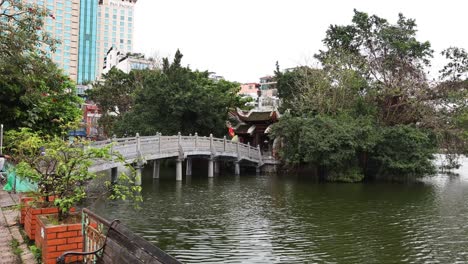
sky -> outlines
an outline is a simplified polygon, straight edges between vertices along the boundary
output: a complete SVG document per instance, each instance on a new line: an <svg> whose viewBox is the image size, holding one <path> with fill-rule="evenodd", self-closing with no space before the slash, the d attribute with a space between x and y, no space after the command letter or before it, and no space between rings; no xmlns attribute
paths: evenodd
<svg viewBox="0 0 468 264"><path fill-rule="evenodd" d="M182 63L193 69L213 71L229 80L243 83L258 82L260 77L274 74L276 60L282 69L303 65L313 66L318 64L312 57L323 47L322 40L328 27L332 24L343 25L350 24L354 9L377 15L388 20L392 23L396 22L399 13L403 13L406 17L415 19L418 26L417 38L421 41L430 41L434 54L430 76L437 76L437 71L442 68L445 62L440 54L442 50L451 46L461 47L468 50L468 0L384 0L325 0L321 1L305 0L138 0L135 7L134 50L151 56L162 57L172 57L176 50L180 49L184 56Z"/></svg>

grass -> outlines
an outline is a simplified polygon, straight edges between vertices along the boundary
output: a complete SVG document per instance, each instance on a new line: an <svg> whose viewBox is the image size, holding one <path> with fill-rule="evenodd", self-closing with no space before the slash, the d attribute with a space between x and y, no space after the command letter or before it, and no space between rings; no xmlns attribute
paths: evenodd
<svg viewBox="0 0 468 264"><path fill-rule="evenodd" d="M19 229L21 236L22 236L24 241L28 246L29 249L33 255L36 261L36 263L41 264L42 262L42 253L41 249L36 247L34 241L31 241L25 232L23 228L21 228Z"/></svg>
<svg viewBox="0 0 468 264"><path fill-rule="evenodd" d="M35 245L31 245L30 247L29 245L29 248L35 259L37 263L42 263L42 253L41 249L36 247Z"/></svg>
<svg viewBox="0 0 468 264"><path fill-rule="evenodd" d="M20 247L19 249L20 244L18 240L14 238L10 241L10 247L11 247L13 252L16 256L20 257L20 256L23 251Z"/></svg>

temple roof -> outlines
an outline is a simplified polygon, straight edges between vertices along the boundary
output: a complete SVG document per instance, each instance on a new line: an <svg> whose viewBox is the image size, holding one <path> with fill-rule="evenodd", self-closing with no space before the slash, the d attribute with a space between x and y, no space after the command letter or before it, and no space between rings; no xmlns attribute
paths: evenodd
<svg viewBox="0 0 468 264"><path fill-rule="evenodd" d="M258 122L265 121L276 122L280 116L279 112L275 110L257 110L253 109L249 111L244 111L238 108L234 111L236 112L232 113L238 117L240 121L247 122Z"/></svg>
<svg viewBox="0 0 468 264"><path fill-rule="evenodd" d="M258 133L263 133L268 134L271 129L271 125L277 121L280 116L279 112L275 110L261 110L255 109L248 111L244 111L238 108L237 107L236 111L229 112L229 119L233 122L234 126L235 133L241 135L251 135Z"/></svg>

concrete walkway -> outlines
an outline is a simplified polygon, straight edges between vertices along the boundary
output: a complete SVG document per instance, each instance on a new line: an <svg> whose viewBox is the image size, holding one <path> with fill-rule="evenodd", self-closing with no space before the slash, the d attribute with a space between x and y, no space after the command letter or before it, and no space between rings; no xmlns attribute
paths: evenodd
<svg viewBox="0 0 468 264"><path fill-rule="evenodd" d="M29 264L35 264L36 262L33 255L24 241L19 230L19 210L17 206L19 199L18 194L11 194L3 190L3 186L0 185L1 189L0 190L0 264L14 264L18 263ZM12 242L14 238L20 243L18 247L21 251L19 258L13 251Z"/></svg>

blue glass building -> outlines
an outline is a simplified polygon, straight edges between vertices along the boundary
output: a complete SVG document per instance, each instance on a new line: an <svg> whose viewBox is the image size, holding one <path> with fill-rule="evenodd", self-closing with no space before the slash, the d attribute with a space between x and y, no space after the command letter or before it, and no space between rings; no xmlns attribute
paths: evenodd
<svg viewBox="0 0 468 264"><path fill-rule="evenodd" d="M78 70L77 83L81 84L89 81L93 82L96 78L97 54L96 46L98 41L97 36L97 28L98 0L80 0L80 25L79 36L78 59Z"/></svg>

